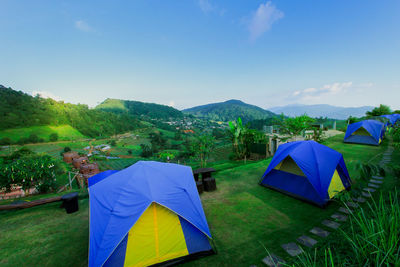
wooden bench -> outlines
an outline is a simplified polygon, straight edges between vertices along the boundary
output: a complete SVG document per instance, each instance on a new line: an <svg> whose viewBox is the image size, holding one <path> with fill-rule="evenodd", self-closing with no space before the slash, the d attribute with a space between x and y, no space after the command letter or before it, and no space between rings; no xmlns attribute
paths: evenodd
<svg viewBox="0 0 400 267"><path fill-rule="evenodd" d="M208 192L217 190L216 189L216 183L215 178L212 177L212 173L217 171L213 168L201 168L194 170L193 173L199 193L200 195L203 191L208 191ZM201 174L201 181L199 181L199 178Z"/></svg>

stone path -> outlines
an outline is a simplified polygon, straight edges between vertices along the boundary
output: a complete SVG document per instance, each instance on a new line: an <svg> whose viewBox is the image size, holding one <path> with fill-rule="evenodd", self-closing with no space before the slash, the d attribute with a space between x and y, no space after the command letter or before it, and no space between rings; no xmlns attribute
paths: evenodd
<svg viewBox="0 0 400 267"><path fill-rule="evenodd" d="M352 212L352 210L342 207L340 207L338 211L339 211L346 214L351 214Z"/></svg>
<svg viewBox="0 0 400 267"><path fill-rule="evenodd" d="M332 215L331 218L335 219L335 220L343 222L347 220L349 218L345 215L343 215L341 214L336 213Z"/></svg>
<svg viewBox="0 0 400 267"><path fill-rule="evenodd" d="M284 266L286 263L287 262L283 260L277 256L273 254L270 254L261 261L268 266L275 267L275 266L277 267Z"/></svg>
<svg viewBox="0 0 400 267"><path fill-rule="evenodd" d="M364 187L360 197L353 198L354 203L353 201L346 202L347 207L340 207L337 212L330 217L336 221L328 220L324 220L320 223L325 226L335 230L340 227L340 222L344 222L348 220L348 215L352 215L353 210L349 208L358 208L360 205L356 203L363 203L367 201L367 199L372 197L371 193L372 193L379 189L384 180L384 177L378 176L373 176L368 183L368 187L365 188ZM280 246L291 256L294 257L299 255L305 251L299 245L294 242L284 244ZM261 261L268 266L285 266L286 262L274 254L270 254ZM302 235L295 240L303 246L311 248L316 245L318 241L306 235ZM309 232L316 236L321 238L325 238L329 236L330 232L318 227L313 227ZM383 155L379 165L383 166L391 162L391 156L394 149L390 146Z"/></svg>
<svg viewBox="0 0 400 267"><path fill-rule="evenodd" d="M307 236L304 235L297 238L297 241L301 244L310 248L314 246L314 245L318 243L317 242L316 240Z"/></svg>
<svg viewBox="0 0 400 267"><path fill-rule="evenodd" d="M288 254L292 256L292 257L297 256L304 252L302 248L297 245L296 243L292 242L293 243L284 244L281 246Z"/></svg>
<svg viewBox="0 0 400 267"><path fill-rule="evenodd" d="M323 219L322 224L330 228L334 229L338 229L340 225L339 223L329 220L324 220Z"/></svg>
<svg viewBox="0 0 400 267"><path fill-rule="evenodd" d="M353 198L353 200L359 203L363 203L366 202L366 199L362 197L357 197L359 198Z"/></svg>
<svg viewBox="0 0 400 267"><path fill-rule="evenodd" d="M371 193L375 192L376 190L372 188L364 188L363 190Z"/></svg>
<svg viewBox="0 0 400 267"><path fill-rule="evenodd" d="M348 207L355 208L359 207L360 206L356 203L352 202L348 202L346 203Z"/></svg>
<svg viewBox="0 0 400 267"><path fill-rule="evenodd" d="M376 184L370 183L368 183L368 185L371 189L371 187L374 188L379 188L380 186Z"/></svg>
<svg viewBox="0 0 400 267"><path fill-rule="evenodd" d="M310 230L310 232L320 237L323 237L324 238L328 236L331 233L318 227L314 227L314 228Z"/></svg>

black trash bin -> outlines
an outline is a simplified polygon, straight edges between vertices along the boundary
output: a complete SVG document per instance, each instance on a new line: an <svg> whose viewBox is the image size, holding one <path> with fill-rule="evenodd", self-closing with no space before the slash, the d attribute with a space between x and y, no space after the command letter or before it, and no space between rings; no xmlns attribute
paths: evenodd
<svg viewBox="0 0 400 267"><path fill-rule="evenodd" d="M74 193L65 194L67 195L62 196L63 206L68 214L71 213L73 213L79 210L78 199L78 193L76 192L72 192Z"/></svg>

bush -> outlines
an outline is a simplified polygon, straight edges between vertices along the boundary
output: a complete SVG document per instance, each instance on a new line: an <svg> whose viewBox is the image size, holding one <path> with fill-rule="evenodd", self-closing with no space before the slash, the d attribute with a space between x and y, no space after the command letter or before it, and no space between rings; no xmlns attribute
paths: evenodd
<svg viewBox="0 0 400 267"><path fill-rule="evenodd" d="M3 137L5 138L0 139L0 145L11 145L13 143L11 139L7 137Z"/></svg>
<svg viewBox="0 0 400 267"><path fill-rule="evenodd" d="M70 147L64 147L64 152L68 152L72 150L71 149Z"/></svg>
<svg viewBox="0 0 400 267"><path fill-rule="evenodd" d="M111 146L114 147L116 146L116 141L114 140L113 139L110 143Z"/></svg>
<svg viewBox="0 0 400 267"><path fill-rule="evenodd" d="M140 145L142 150L141 155L143 157L147 158L152 156L153 154L152 148L148 145L146 144L142 144Z"/></svg>
<svg viewBox="0 0 400 267"><path fill-rule="evenodd" d="M127 151L129 155L132 155L133 151L130 149Z"/></svg>
<svg viewBox="0 0 400 267"><path fill-rule="evenodd" d="M52 133L51 135L50 133L49 140L49 141L53 142L57 141L59 137L57 133Z"/></svg>
<svg viewBox="0 0 400 267"><path fill-rule="evenodd" d="M33 143L38 143L39 141L39 137L35 134L30 134L27 140L28 142Z"/></svg>
<svg viewBox="0 0 400 267"><path fill-rule="evenodd" d="M56 189L56 174L60 174L64 171L61 167L58 162L48 155L42 155L40 156L34 155L24 156L7 164L0 165L0 187L6 188L6 191L10 191L12 185L22 186L23 191L35 187L40 193L44 193Z"/></svg>

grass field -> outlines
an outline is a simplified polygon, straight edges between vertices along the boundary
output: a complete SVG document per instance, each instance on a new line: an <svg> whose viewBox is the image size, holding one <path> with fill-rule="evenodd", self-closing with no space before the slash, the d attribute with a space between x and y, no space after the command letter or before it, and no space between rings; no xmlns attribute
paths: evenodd
<svg viewBox="0 0 400 267"><path fill-rule="evenodd" d="M339 205L333 201L326 208L322 209L257 185L270 160L261 161L240 166L235 163L225 162L215 166L219 171L216 175L218 190L210 193L206 192L201 195L202 202L217 250L218 254L186 263L185 266L248 266L252 264L262 265L261 260L267 255L264 246L270 251L286 259L286 254L279 245L291 242L317 225L322 228L320 222L336 211ZM88 198L80 199L80 208L79 212L69 215L59 208L59 204L50 204L25 210L13 211L0 213L0 266L87 266L88 236ZM355 183L353 190L360 184L355 166L358 162L377 162L387 146L387 140L380 147L344 144L340 135L329 139L324 143L337 150L343 154L351 176ZM400 160L399 152L395 152L393 159ZM382 189L390 190L390 182Z"/></svg>
<svg viewBox="0 0 400 267"><path fill-rule="evenodd" d="M36 134L39 138L43 138L46 142L49 140L49 136L53 133L57 133L60 140L72 140L86 138L80 132L69 125L61 125L57 126L35 126L23 128L18 128L2 130L0 132L0 138L9 138L13 141L16 142L22 138L27 138L32 134Z"/></svg>

